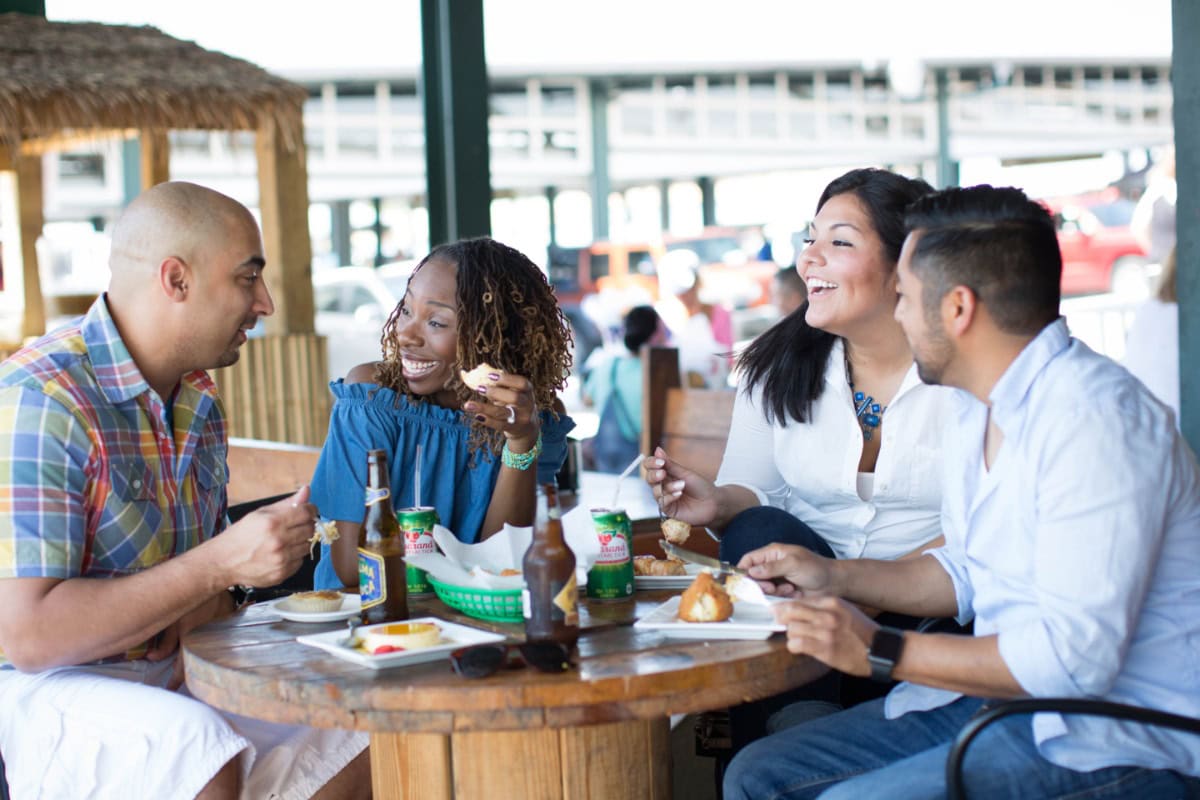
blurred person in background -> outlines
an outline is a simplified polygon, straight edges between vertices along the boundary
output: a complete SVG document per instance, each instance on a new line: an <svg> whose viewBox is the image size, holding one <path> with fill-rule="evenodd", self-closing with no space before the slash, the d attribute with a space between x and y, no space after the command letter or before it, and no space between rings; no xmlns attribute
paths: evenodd
<svg viewBox="0 0 1200 800"><path fill-rule="evenodd" d="M553 481L566 456L566 436L574 426L555 394L563 388L571 365L568 326L542 270L519 251L485 236L438 246L415 268L405 294L384 327L382 338L383 361L357 365L344 379L330 384L335 400L327 436L312 482L312 499L322 517L336 521L339 538L331 545L323 545L314 580L317 589L358 585L357 546L364 510L367 452L376 448L388 451L393 506L398 509L417 505L414 489L418 445L421 449L422 505L435 507L441 523L465 543L486 539L508 523L524 527L533 523L536 484ZM486 363L496 369L477 391L465 385L459 373Z"/></svg>
<svg viewBox="0 0 1200 800"><path fill-rule="evenodd" d="M1173 250L1176 240L1176 209L1177 191L1174 148L1169 147L1161 162L1152 168L1146 188L1136 205L1130 223L1130 230L1145 251L1151 263L1163 265L1169 253Z"/></svg>
<svg viewBox="0 0 1200 800"><path fill-rule="evenodd" d="M1176 287L1177 252L1173 246L1164 261L1156 293L1139 307L1127 335L1124 365L1136 377L1160 400L1174 410L1177 427L1179 426L1180 394L1180 377L1178 304Z"/></svg>
<svg viewBox="0 0 1200 800"><path fill-rule="evenodd" d="M665 514L720 533L720 557L734 564L747 552L772 543L796 544L830 558L900 559L941 544L941 450L954 392L922 383L903 332L893 315L897 299L897 263L905 236L904 215L909 204L932 190L926 182L879 169L856 169L832 181L822 193L806 244L796 262L809 292L806 305L757 337L738 357L740 379L725 454L715 483L658 449L645 460L646 479ZM772 701L730 710L735 750L764 732L796 721L796 716L836 711L843 697L838 675L834 674ZM789 708L768 723L767 716L777 708L800 699L811 701ZM887 624L911 628L918 620L896 616Z"/></svg>
<svg viewBox="0 0 1200 800"><path fill-rule="evenodd" d="M686 248L667 252L657 264L660 298L656 308L670 331L672 342L679 350L680 368L685 385L694 388L725 388L729 371L726 354L731 348L731 342L722 343L715 334L712 310L701 303L700 259L694 251Z"/></svg>
<svg viewBox="0 0 1200 800"><path fill-rule="evenodd" d="M804 280L796 266L783 267L775 274L772 285L772 303L779 311L781 317L786 317L804 304L807 299L807 291Z"/></svg>
<svg viewBox="0 0 1200 800"><path fill-rule="evenodd" d="M637 306L629 311L624 319L624 351L610 354L607 360L591 369L583 388L583 399L586 404L600 410L600 420L596 436L583 442L584 464L589 468L608 473L620 473L639 453L642 418L643 385L640 352L643 345L660 346L667 344L668 332L658 313L650 306Z"/></svg>

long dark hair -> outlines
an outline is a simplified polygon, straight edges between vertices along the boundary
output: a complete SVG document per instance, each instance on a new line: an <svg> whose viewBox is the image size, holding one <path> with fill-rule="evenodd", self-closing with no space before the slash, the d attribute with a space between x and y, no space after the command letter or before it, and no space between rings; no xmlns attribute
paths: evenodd
<svg viewBox="0 0 1200 800"><path fill-rule="evenodd" d="M810 419L814 402L819 398L824 386L824 375L836 336L808 324L805 318L809 304L806 300L800 307L754 340L738 357L738 367L742 374L742 391L749 392L762 384L762 409L768 422L792 420L802 423ZM832 197L850 193L861 203L883 245L884 253L894 266L898 260L905 237L904 212L908 205L933 189L925 180L908 178L882 169L864 168L850 171L832 181L824 190L817 204L818 213Z"/></svg>

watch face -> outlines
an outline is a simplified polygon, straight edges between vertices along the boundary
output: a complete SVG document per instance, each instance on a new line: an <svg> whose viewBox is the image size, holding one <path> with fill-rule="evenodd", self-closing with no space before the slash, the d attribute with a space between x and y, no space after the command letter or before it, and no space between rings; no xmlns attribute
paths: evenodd
<svg viewBox="0 0 1200 800"><path fill-rule="evenodd" d="M890 681L892 672L900 656L904 640L902 631L894 628L880 627L874 635L868 654L868 660L871 667L871 679L882 681Z"/></svg>

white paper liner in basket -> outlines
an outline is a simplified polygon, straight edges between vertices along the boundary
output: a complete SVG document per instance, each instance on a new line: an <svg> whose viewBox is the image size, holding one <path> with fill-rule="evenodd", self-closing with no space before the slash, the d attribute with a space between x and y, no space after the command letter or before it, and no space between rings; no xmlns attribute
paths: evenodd
<svg viewBox="0 0 1200 800"><path fill-rule="evenodd" d="M472 544L462 543L446 528L440 525L434 526L433 537L442 553L414 555L407 562L426 571L440 582L451 585L497 590L525 588L523 575L499 575L505 569L521 570L523 557L532 539L532 528L505 525L502 530L483 542ZM564 536L576 559L577 581L581 587L586 584L586 574L599 556L600 546L588 508L576 507L563 516Z"/></svg>

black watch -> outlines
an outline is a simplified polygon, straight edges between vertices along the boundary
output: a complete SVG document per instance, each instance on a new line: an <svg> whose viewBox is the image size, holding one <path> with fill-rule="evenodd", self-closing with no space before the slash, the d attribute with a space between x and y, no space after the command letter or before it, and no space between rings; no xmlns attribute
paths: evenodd
<svg viewBox="0 0 1200 800"><path fill-rule="evenodd" d="M904 632L896 628L884 626L880 626L874 634L868 653L868 659L871 671L870 677L873 681L888 682L892 680L892 673L901 655L904 642Z"/></svg>
<svg viewBox="0 0 1200 800"><path fill-rule="evenodd" d="M233 599L235 611L250 603L250 599L254 592L254 588L241 585L236 585L228 588L227 590Z"/></svg>

